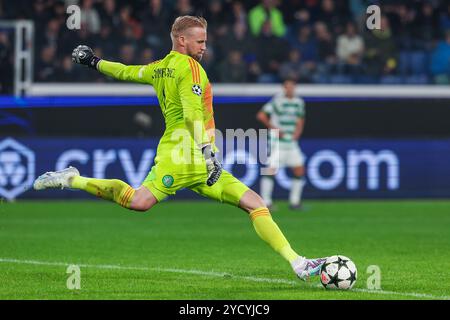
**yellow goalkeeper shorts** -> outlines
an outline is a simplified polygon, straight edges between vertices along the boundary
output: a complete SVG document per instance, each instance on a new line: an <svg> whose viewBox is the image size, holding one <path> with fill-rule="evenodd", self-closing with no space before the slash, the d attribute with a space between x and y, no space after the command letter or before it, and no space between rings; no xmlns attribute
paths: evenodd
<svg viewBox="0 0 450 320"><path fill-rule="evenodd" d="M179 190L183 188L188 188L201 195L208 198L233 205L238 207L240 199L249 188L226 170L223 170L218 181L211 187L206 185L207 175L205 169L204 173L188 173L184 170L177 173L170 169L170 166L165 167L161 162L151 168L152 169L144 181L142 185L149 189L159 202L163 200L170 195L174 195Z"/></svg>

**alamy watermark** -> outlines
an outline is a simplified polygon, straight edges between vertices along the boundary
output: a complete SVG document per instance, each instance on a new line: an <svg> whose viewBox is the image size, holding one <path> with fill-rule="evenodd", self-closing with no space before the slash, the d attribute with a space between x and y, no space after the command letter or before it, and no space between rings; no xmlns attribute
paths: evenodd
<svg viewBox="0 0 450 320"><path fill-rule="evenodd" d="M375 5L371 5L366 9L366 14L370 16L367 17L366 23L366 27L370 30L380 30L381 28L381 10L379 6Z"/></svg>
<svg viewBox="0 0 450 320"><path fill-rule="evenodd" d="M77 5L71 5L67 7L66 12L66 13L70 15L67 19L66 21L66 25L69 30L80 30L81 28L81 10L79 6Z"/></svg>
<svg viewBox="0 0 450 320"><path fill-rule="evenodd" d="M66 284L67 289L72 290L80 290L81 288L81 271L79 266L77 265L69 265L66 271L66 273L70 275L67 279Z"/></svg>
<svg viewBox="0 0 450 320"><path fill-rule="evenodd" d="M371 275L367 278L367 289L372 290L381 290L381 270L379 266L377 265L371 265L367 267L366 272L366 273Z"/></svg>
<svg viewBox="0 0 450 320"><path fill-rule="evenodd" d="M211 130L204 130L202 121L196 121L190 130L183 128L179 128L173 131L170 137L170 143L174 144L171 150L171 161L175 164L191 164L198 165L204 162L204 158L200 151L201 146L197 145L195 141L210 141L214 144L217 158L226 168L235 164L244 164L257 167L259 165L265 166L259 170L261 175L275 174L279 163L279 129L273 129L226 129L225 136L219 129ZM222 150L226 150L227 156L223 159ZM192 152L196 149L200 152Z"/></svg>

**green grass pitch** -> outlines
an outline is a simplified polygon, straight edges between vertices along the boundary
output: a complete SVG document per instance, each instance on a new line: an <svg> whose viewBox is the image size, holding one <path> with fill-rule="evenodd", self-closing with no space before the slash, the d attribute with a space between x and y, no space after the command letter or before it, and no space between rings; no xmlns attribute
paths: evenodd
<svg viewBox="0 0 450 320"><path fill-rule="evenodd" d="M324 290L317 276L306 283L297 280L287 263L258 238L245 212L230 206L207 201L194 202L171 199L144 213L131 212L111 203L98 201L32 202L1 203L0 211L0 299L227 299L267 299L271 300L324 299L450 299L450 201L306 201L307 212L290 212L285 202L277 202L279 210L273 213L274 218L296 251L308 257L342 254L351 257L358 267L358 281L352 291L338 291ZM367 290L367 281L371 274L366 271L369 265L377 265L381 271L381 291ZM79 265L81 290L67 289L67 279L72 275L66 272L69 264Z"/></svg>

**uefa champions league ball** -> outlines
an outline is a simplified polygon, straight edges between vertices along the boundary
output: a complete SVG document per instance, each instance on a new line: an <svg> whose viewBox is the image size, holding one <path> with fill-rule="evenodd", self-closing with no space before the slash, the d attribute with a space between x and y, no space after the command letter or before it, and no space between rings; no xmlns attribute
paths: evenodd
<svg viewBox="0 0 450 320"><path fill-rule="evenodd" d="M357 270L356 266L353 261L349 258L345 256L341 255L335 255L329 257L322 266L321 269L320 276L322 285L327 289L337 289L348 290L352 288L355 283L357 279Z"/></svg>

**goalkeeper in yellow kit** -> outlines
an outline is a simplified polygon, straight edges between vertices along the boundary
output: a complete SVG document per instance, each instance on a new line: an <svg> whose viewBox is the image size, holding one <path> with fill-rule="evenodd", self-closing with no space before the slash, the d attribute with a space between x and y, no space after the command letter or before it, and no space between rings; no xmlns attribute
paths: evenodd
<svg viewBox="0 0 450 320"><path fill-rule="evenodd" d="M108 76L121 80L153 85L165 120L166 129L158 145L155 163L147 177L139 188L134 189L125 182L115 179L96 179L81 176L77 169L72 167L56 172L47 172L36 179L33 187L37 190L52 188L69 188L83 190L104 199L113 201L128 209L139 211L146 211L179 189L188 188L206 197L238 207L247 212L259 237L265 241L289 263L298 277L304 280L313 275L318 275L325 258L307 259L294 251L272 218L269 211L261 197L225 170L215 156L214 132L215 128L213 114L211 85L205 72L199 62L206 49L207 33L207 22L203 17L180 16L174 22L170 33L173 45L172 51L162 59L146 65L128 66L119 63L107 61L96 56L90 47L82 45L74 49L72 58L75 63L86 65Z"/></svg>

